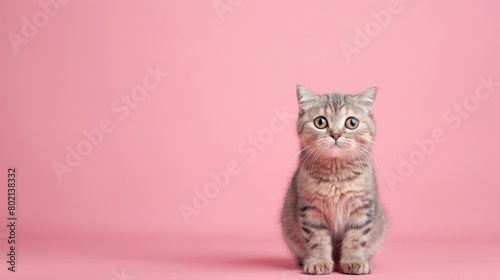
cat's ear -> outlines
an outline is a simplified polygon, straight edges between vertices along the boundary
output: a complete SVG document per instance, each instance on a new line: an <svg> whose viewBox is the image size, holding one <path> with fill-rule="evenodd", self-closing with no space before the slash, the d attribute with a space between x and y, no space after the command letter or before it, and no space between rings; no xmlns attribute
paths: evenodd
<svg viewBox="0 0 500 280"><path fill-rule="evenodd" d="M376 87L372 87L354 96L354 99L358 105L359 104L362 107L367 111L369 115L373 115L373 106L376 96L378 88Z"/></svg>
<svg viewBox="0 0 500 280"><path fill-rule="evenodd" d="M298 84L296 93L297 95L297 99L300 105L301 104L302 104L316 99L318 96L308 89Z"/></svg>

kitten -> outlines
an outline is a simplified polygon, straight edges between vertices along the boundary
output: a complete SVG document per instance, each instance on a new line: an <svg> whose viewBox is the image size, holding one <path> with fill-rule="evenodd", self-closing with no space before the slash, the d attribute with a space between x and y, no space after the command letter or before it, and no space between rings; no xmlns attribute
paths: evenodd
<svg viewBox="0 0 500 280"><path fill-rule="evenodd" d="M371 88L357 95L332 94L324 95L317 95L302 86L297 86L297 96L300 109L297 128L301 146L300 159L286 195L281 218L282 231L286 243L307 274L330 274L336 261L341 272L348 274L369 274L372 270L369 260L379 249L386 233L386 221L383 208L379 200L370 150L375 132L375 124L373 118L373 105L378 88Z"/></svg>

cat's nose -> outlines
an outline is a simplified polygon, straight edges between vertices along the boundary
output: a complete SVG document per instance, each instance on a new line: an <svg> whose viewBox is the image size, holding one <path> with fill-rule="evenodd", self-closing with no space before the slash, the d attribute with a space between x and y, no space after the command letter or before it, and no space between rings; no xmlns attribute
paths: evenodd
<svg viewBox="0 0 500 280"><path fill-rule="evenodd" d="M340 136L340 134L332 134L332 138L333 137L336 142L337 140Z"/></svg>

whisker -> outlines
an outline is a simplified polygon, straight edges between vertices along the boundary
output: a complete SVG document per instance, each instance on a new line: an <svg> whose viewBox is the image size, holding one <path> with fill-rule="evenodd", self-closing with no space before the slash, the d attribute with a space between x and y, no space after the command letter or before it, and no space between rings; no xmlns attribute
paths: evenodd
<svg viewBox="0 0 500 280"><path fill-rule="evenodd" d="M299 178L301 174L305 163L306 163L308 158L316 152L319 148L318 144L311 149L311 150L307 152L305 156L302 156L301 160L300 160L298 165L299 173Z"/></svg>
<svg viewBox="0 0 500 280"><path fill-rule="evenodd" d="M325 139L318 139L320 140L316 141L316 145L314 146L312 150L308 151L304 157L303 155L301 159L299 162L298 167L300 171L299 172L299 178L300 176L304 166L307 162L307 161L311 156L312 155L314 159L314 155L315 156L317 151L321 148L321 144L327 140Z"/></svg>
<svg viewBox="0 0 500 280"><path fill-rule="evenodd" d="M303 148L293 156L289 159L287 163L284 171L283 172L282 181L285 176L285 172L286 173L293 159L298 156L305 150L311 146L309 145ZM299 162L300 164L300 159Z"/></svg>
<svg viewBox="0 0 500 280"><path fill-rule="evenodd" d="M308 177L307 177L309 180L311 172L314 167L314 165L318 159L320 159L323 154L325 149L324 149L323 145L319 145L320 148L316 151L316 155L313 157L312 164L309 166Z"/></svg>

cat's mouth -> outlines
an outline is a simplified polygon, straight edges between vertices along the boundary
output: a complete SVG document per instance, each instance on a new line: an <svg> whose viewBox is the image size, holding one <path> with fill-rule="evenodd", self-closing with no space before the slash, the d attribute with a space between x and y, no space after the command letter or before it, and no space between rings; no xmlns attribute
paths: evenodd
<svg viewBox="0 0 500 280"><path fill-rule="evenodd" d="M348 152L345 149L338 146L334 146L333 148L329 149L329 151L323 155L327 159L343 159L347 157L348 156Z"/></svg>
<svg viewBox="0 0 500 280"><path fill-rule="evenodd" d="M338 141L336 141L330 144L330 148L335 149L341 149L345 148L345 145Z"/></svg>
<svg viewBox="0 0 500 280"><path fill-rule="evenodd" d="M328 145L328 155L329 157L338 158L348 158L352 156L353 150L352 152L353 147L348 143L345 141L340 141L336 140L338 141L331 141Z"/></svg>
<svg viewBox="0 0 500 280"><path fill-rule="evenodd" d="M346 148L345 144L339 143L338 141L335 143L329 143L328 148L328 153L330 157L344 157L347 151Z"/></svg>

